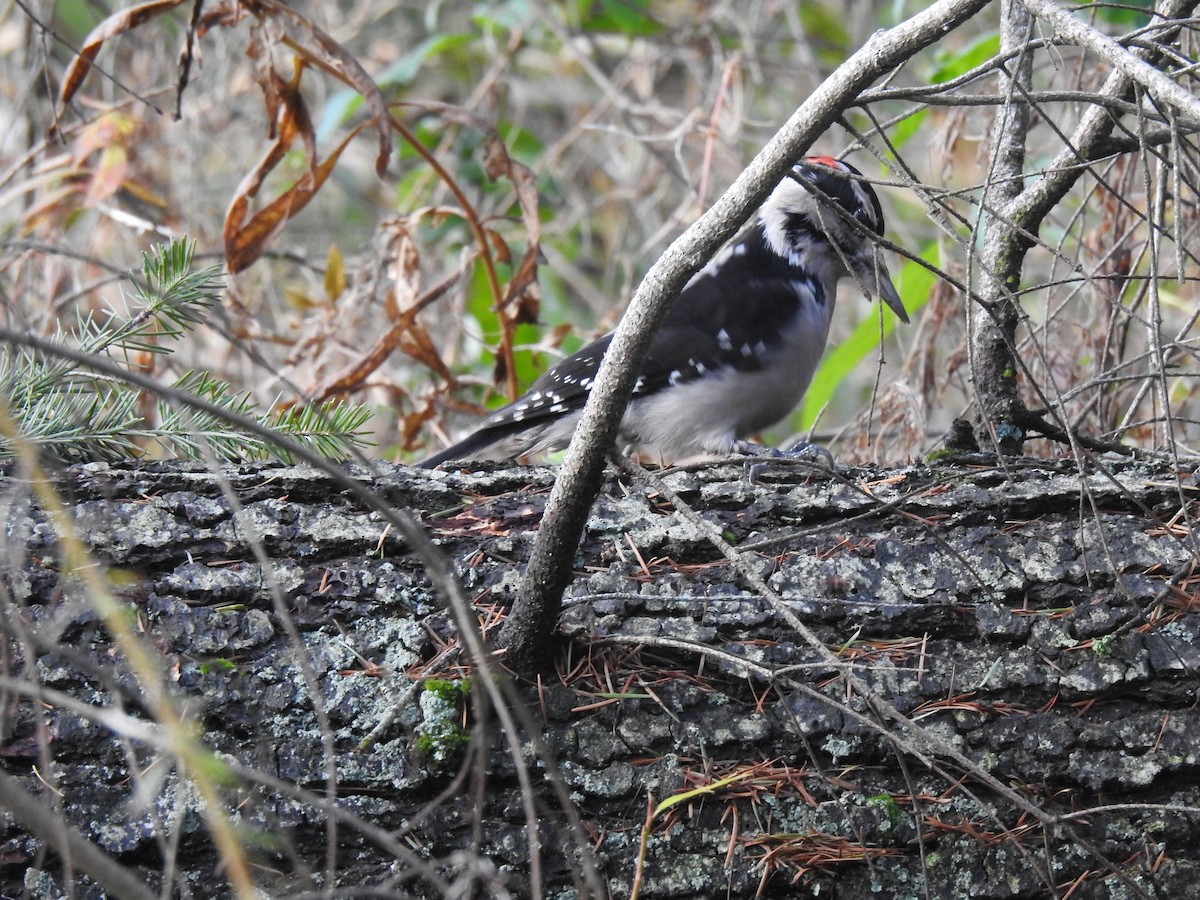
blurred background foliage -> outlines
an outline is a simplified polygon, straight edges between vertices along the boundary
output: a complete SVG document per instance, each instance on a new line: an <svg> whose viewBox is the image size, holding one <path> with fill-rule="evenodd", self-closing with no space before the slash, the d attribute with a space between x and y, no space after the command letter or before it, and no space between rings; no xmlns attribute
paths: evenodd
<svg viewBox="0 0 1200 900"><path fill-rule="evenodd" d="M339 400L370 411L370 452L391 459L417 459L506 401L556 359L614 325L642 275L664 247L713 201L814 87L877 29L892 26L925 5L905 2L724 2L617 0L398 3L394 1L210 3L128 3L123 0L23 0L0 10L0 297L7 327L49 336L124 314L118 283L153 246L184 236L196 242L197 265L225 264L230 273L206 320L165 353L147 354L129 363L170 383L200 370L277 415ZM970 283L996 86L998 11L993 7L905 66L812 151L846 157L879 183L891 240L911 256L890 263L914 326L900 329L847 283L823 365L802 407L768 442L811 431L844 460L904 461L933 447L952 419L970 409L967 299L926 265ZM1136 148L1098 165L1047 222L1026 267L1024 345L1032 378L1052 385L1076 428L1150 447L1195 444L1196 225L1195 142L1187 136L1156 152ZM1050 162L1107 72L1074 47L1042 47L1035 58L1037 105L1027 169L1032 175ZM1114 37L1136 32L1150 20L1137 5L1096 6L1091 22ZM1194 35L1183 33L1181 56L1194 55ZM95 65L79 66L77 50L94 50Z"/></svg>

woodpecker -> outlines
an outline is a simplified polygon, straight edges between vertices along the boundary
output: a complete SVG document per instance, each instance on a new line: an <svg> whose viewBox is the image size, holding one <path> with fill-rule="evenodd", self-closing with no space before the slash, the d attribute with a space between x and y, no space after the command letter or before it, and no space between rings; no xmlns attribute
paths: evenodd
<svg viewBox="0 0 1200 900"><path fill-rule="evenodd" d="M677 297L655 336L637 379L619 429L619 444L668 461L699 455L781 455L778 451L747 441L748 437L784 418L797 404L808 386L827 341L838 281L850 275L868 294L881 298L905 324L909 319L872 237L884 234L883 212L875 191L849 163L817 155L800 161L764 201L753 224L695 275ZM492 414L474 433L419 463L428 469L450 460L511 458L563 449L571 440L611 337L610 332L544 372L523 396Z"/></svg>

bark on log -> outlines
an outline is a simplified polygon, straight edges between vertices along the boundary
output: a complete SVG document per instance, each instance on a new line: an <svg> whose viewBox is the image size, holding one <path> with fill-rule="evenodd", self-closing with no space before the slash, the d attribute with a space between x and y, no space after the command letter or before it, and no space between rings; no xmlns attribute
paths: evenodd
<svg viewBox="0 0 1200 900"><path fill-rule="evenodd" d="M456 653L452 621L401 541L321 473L297 467L245 466L213 474L186 464L74 466L58 476L58 491L158 659L180 709L232 775L222 788L257 885L266 896L439 896L472 883L477 896L586 896L581 857L590 853L611 896L676 896L1021 897L1200 897L1200 597L1194 592L1196 479L1156 464L1104 458L1082 476L1068 462L1024 461L815 472L783 462L715 465L667 472L664 482L725 534L837 659L834 666L746 584L703 534L651 489L611 481L594 508L559 625L564 639L557 671L520 688L552 760L539 762L530 743L518 761L485 708L471 659ZM46 805L119 867L166 896L217 897L232 891L193 780L176 764L151 720L141 687L87 595L61 573L58 533L12 472L0 484L7 542L0 599L0 778ZM488 630L494 630L527 554L554 471L507 467L473 474L395 469L372 483L395 503L418 511L451 557ZM67 834L45 834L11 807L0 811L0 896L119 896L62 860ZM531 766L540 851L533 873L517 767ZM560 772L587 833L579 846L549 779ZM330 731L324 734L299 660L306 657ZM648 794L662 807L644 829ZM923 731L888 718L889 703Z"/></svg>

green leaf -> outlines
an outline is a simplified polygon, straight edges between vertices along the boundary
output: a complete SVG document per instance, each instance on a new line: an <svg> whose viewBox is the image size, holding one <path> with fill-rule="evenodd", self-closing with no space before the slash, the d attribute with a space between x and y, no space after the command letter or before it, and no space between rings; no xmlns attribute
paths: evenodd
<svg viewBox="0 0 1200 900"><path fill-rule="evenodd" d="M499 321L493 308L494 298L483 264L477 261L474 265L467 285L466 302L466 311L476 322L479 333L483 336L485 343L492 343L499 334ZM479 358L482 363L483 356Z"/></svg>
<svg viewBox="0 0 1200 900"><path fill-rule="evenodd" d="M897 148L902 146L922 129L928 114L928 108L921 108L909 116L893 125L888 135L892 144Z"/></svg>
<svg viewBox="0 0 1200 900"><path fill-rule="evenodd" d="M644 37L659 34L663 31L663 26L649 14L651 4L646 0L601 0L597 3L590 0L583 0L580 4L581 26L586 31L606 33L618 33L633 37Z"/></svg>
<svg viewBox="0 0 1200 900"><path fill-rule="evenodd" d="M1000 48L1000 38L997 31L979 38L959 52L952 54L944 50L935 54L938 65L928 80L932 83L939 83L952 80L998 55Z"/></svg>
<svg viewBox="0 0 1200 900"><path fill-rule="evenodd" d="M516 160L532 167L538 166L540 156L545 149L543 142L533 133L525 128L510 122L502 122L497 124L497 130L510 154Z"/></svg>

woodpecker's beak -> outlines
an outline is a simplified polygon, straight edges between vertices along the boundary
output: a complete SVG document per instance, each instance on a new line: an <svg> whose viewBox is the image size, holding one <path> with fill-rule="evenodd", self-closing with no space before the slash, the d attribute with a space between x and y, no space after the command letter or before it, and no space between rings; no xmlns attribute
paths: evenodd
<svg viewBox="0 0 1200 900"><path fill-rule="evenodd" d="M875 280L877 295L896 315L905 324L909 324L910 320L900 297L882 260L877 258L873 267L873 272L877 276Z"/></svg>
<svg viewBox="0 0 1200 900"><path fill-rule="evenodd" d="M869 294L878 298L888 306L904 324L909 324L910 319L894 286L880 250L873 245L866 248L862 256L854 260L854 277Z"/></svg>

